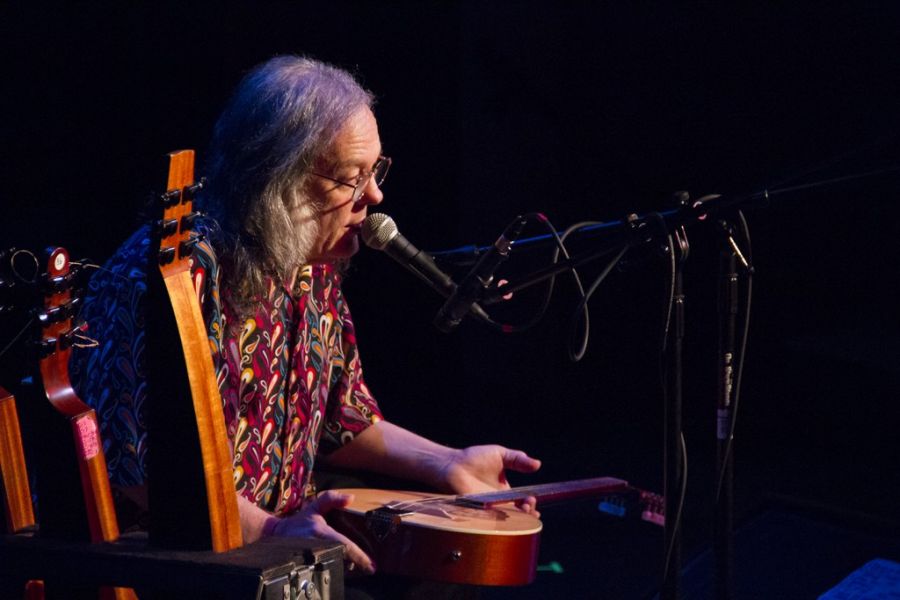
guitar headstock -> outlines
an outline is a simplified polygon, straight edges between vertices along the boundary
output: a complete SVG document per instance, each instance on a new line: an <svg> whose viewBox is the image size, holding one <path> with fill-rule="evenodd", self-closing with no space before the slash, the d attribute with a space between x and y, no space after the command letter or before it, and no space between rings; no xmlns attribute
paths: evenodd
<svg viewBox="0 0 900 600"><path fill-rule="evenodd" d="M193 199L203 186L203 181L194 182L194 150L180 150L169 154L169 167L167 191L159 197L163 215L154 225L155 234L159 241L157 260L162 274L166 277L177 272L189 269L189 259L193 247L200 238L194 231L194 225L200 213L193 211Z"/></svg>
<svg viewBox="0 0 900 600"><path fill-rule="evenodd" d="M602 512L616 517L638 519L660 526L665 526L665 498L661 495L629 486L626 490L604 496L598 504L598 509Z"/></svg>
<svg viewBox="0 0 900 600"><path fill-rule="evenodd" d="M35 310L34 315L41 329L40 341L36 342L39 356L42 360L57 353L64 354L63 361L67 360L69 352L76 336L85 329L85 324L74 324L80 303L80 298L72 292L74 282L79 274L79 269L73 268L68 252L59 246L46 249L44 257L46 267L45 274L41 276L38 287L43 297L40 307Z"/></svg>
<svg viewBox="0 0 900 600"><path fill-rule="evenodd" d="M159 316L153 328L147 328L145 352L147 369L148 397L167 398L166 409L148 412L148 437L156 446L167 448L170 453L186 457L176 465L149 466L149 501L154 517L150 530L150 541L164 546L202 548L220 552L235 548L243 544L233 478L233 468L221 400L204 316L201 310L196 283L192 276L190 259L195 246L204 238L194 230L200 213L193 211L193 199L203 184L194 182L194 151L184 150L170 153L167 191L161 196L162 216L153 228L155 245L151 245L151 259L159 264L159 274L148 273L147 303ZM194 481L202 471L206 494L188 496L182 493L184 480ZM175 428L171 427L172 414L194 422Z"/></svg>
<svg viewBox="0 0 900 600"><path fill-rule="evenodd" d="M648 492L640 489L639 493L638 502L641 509L641 519L648 522L664 527L665 525L665 497L659 494Z"/></svg>

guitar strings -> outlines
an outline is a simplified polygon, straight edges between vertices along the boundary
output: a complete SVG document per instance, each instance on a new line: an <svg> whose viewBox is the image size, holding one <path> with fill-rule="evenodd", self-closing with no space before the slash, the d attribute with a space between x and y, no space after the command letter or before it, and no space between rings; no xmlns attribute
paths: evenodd
<svg viewBox="0 0 900 600"><path fill-rule="evenodd" d="M81 267L85 269L92 269L108 273L118 278L127 282L133 286L135 282L128 278L112 270L97 264L88 262L80 262L72 261L70 264Z"/></svg>
<svg viewBox="0 0 900 600"><path fill-rule="evenodd" d="M420 499L401 501L385 505L386 506L394 510L409 510L413 507L420 505L436 504L442 502L454 499L452 498L437 496Z"/></svg>
<svg viewBox="0 0 900 600"><path fill-rule="evenodd" d="M464 504L460 505L454 504L455 501L465 498L462 494L455 496L436 496L417 499L404 500L386 504L384 506L392 510L407 512L412 512L425 511L429 509L433 510L442 504L449 505L454 508L466 508L471 509L484 507L478 507L468 506ZM444 508L437 508L441 513L448 518L453 518L452 511Z"/></svg>

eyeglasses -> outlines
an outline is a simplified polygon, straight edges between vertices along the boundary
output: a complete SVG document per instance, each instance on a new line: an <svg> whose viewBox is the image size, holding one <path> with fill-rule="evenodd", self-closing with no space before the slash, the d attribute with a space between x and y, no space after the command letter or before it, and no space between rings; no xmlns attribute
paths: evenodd
<svg viewBox="0 0 900 600"><path fill-rule="evenodd" d="M343 186L354 188L351 198L352 203L356 203L361 199L370 179L374 178L376 186L380 187L385 179L392 162L391 158L380 155L370 171L364 171L359 174L353 182L343 181L324 174L313 171L313 174Z"/></svg>

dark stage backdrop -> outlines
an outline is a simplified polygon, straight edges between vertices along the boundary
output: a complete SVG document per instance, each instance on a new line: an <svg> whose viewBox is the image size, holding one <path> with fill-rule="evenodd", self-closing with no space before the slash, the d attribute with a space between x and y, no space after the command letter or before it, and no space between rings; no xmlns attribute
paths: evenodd
<svg viewBox="0 0 900 600"><path fill-rule="evenodd" d="M557 226L667 208L672 191L738 193L814 182L897 166L900 158L900 43L895 33L900 12L890 3L733 9L706 1L689 8L636 9L580 3L401 3L389 6L334 2L285 6L164 9L158 6L3 7L0 27L4 72L0 244L5 248L65 245L74 256L105 260L140 222L144 199L164 186L164 153L175 148L197 148L201 163L214 120L240 76L255 64L278 53L304 53L356 71L380 99L376 110L386 153L395 158L382 205L414 243L430 250L492 241L515 214L542 210ZM895 518L900 419L900 324L896 312L898 174L894 171L778 196L768 208L748 213L757 272L751 332L736 449L738 517L749 514L770 492ZM572 364L565 356L567 329L576 298L570 281L562 278L546 319L526 334L501 337L471 322L445 336L430 325L441 301L383 256L363 250L350 271L346 289L356 317L368 381L392 420L455 446L490 441L526 449L545 461L540 475L516 483L614 474L655 490L661 488L661 399L657 363L665 264L653 261L610 277L591 302L591 344L583 361ZM691 228L692 252L686 275L687 312L685 426L690 460L686 542L693 549L708 540L714 445L716 238L709 226ZM659 533L639 528L622 537L642 541L640 556L570 559L626 596L654 579ZM548 509L545 559L567 556L560 539L608 535L589 510L581 526ZM511 273L540 264L543 254L531 253L510 260ZM538 303L533 294L520 294L510 312L520 318ZM12 378L16 359L6 356L3 377ZM3 322L3 346L19 327ZM590 280L601 268L590 264L583 273Z"/></svg>

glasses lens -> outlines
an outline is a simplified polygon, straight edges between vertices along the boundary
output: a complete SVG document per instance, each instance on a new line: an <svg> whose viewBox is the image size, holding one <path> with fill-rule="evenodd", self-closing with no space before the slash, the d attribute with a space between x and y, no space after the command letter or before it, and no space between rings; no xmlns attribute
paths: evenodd
<svg viewBox="0 0 900 600"><path fill-rule="evenodd" d="M381 186L385 179L391 164L391 159L388 157L380 157L374 168L373 175L377 186Z"/></svg>
<svg viewBox="0 0 900 600"><path fill-rule="evenodd" d="M376 186L380 187L385 179L392 160L387 157L380 157L373 167L373 170L359 180L354 190L352 197L352 202L355 203L360 200L370 180L374 179Z"/></svg>
<svg viewBox="0 0 900 600"><path fill-rule="evenodd" d="M369 176L359 183L357 185L354 189L352 197L351 202L355 204L360 200L368 184L369 178L372 176Z"/></svg>

